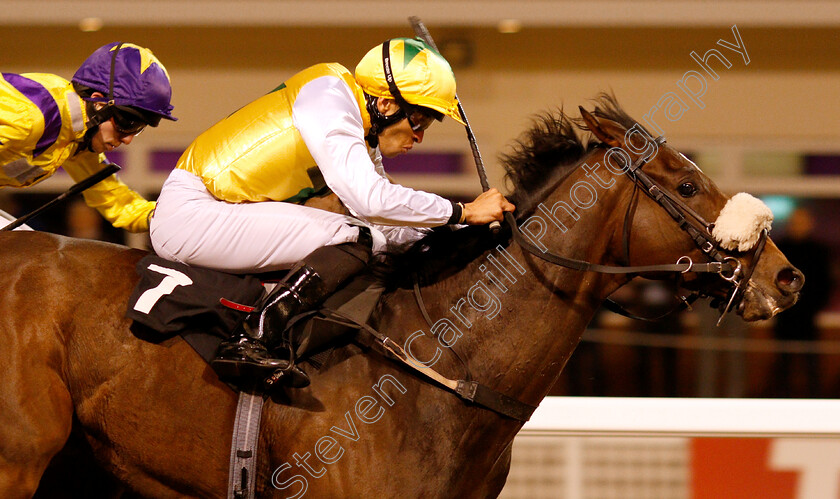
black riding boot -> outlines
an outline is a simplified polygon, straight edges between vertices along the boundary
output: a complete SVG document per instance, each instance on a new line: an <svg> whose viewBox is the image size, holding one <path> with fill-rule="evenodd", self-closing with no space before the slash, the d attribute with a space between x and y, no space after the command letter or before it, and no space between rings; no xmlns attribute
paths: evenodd
<svg viewBox="0 0 840 499"><path fill-rule="evenodd" d="M273 352L283 344L282 337L286 324L291 317L315 306L329 294L321 278L314 269L304 264L298 264L287 276L262 302L245 320L239 332L221 344L211 364L221 378L264 378L279 370L294 370L290 380L293 385L304 386L308 385L308 380L303 372L292 366L290 360L275 357Z"/></svg>
<svg viewBox="0 0 840 499"><path fill-rule="evenodd" d="M295 315L311 309L320 304L348 278L359 272L366 266L371 254L371 242L369 234L362 230L359 242L320 248L308 256L290 272L245 320L238 334L221 343L211 364L221 378L237 378L264 379L272 374L272 385L284 377L284 382L296 388L309 385L309 377L292 363L290 342L284 345L283 332L289 319ZM281 355L287 359L276 357L275 352L281 346L289 347L289 355Z"/></svg>

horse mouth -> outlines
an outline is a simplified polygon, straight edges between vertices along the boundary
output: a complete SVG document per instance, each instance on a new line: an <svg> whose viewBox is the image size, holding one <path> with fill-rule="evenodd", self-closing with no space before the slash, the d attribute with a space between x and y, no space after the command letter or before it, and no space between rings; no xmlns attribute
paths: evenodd
<svg viewBox="0 0 840 499"><path fill-rule="evenodd" d="M757 286L755 286L750 283L741 301L737 306L737 312L744 320L749 322L769 319L793 305L798 300L798 293L776 295L776 293L769 293Z"/></svg>

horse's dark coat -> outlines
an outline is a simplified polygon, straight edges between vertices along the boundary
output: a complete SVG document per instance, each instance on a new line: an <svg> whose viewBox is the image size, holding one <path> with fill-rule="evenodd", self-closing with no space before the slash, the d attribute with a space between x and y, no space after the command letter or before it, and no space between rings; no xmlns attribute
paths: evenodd
<svg viewBox="0 0 840 499"><path fill-rule="evenodd" d="M117 246L32 232L0 234L0 443L0 497L30 497L50 459L64 446L72 425L85 438L99 463L128 489L144 497L224 497L235 396L181 339L154 344L134 339L122 312L135 280L134 264L144 253ZM412 371L358 345L341 348L327 369L315 374L309 389L291 390L266 405L259 445L258 492L263 497L301 497L303 490L310 497L495 497L503 486L509 464L510 444L522 424L470 405L417 377ZM434 367L451 378L464 376L463 367L446 348L456 349L468 364L472 378L534 406L548 393L601 301L629 278L559 269L529 255L503 238L500 249L479 227L454 234L438 235L416 247L437 271L428 273L423 293L438 336L431 335L409 290L397 285L384 298L375 326L401 344L413 336L412 355L425 362L441 353ZM512 178L519 193L514 199L533 214L540 203L549 208L569 199L570 187L589 179L581 169L568 168L562 181L551 176L557 164L586 157L590 165L603 160L604 147L587 147L569 137L570 119L561 115L543 121L507 160L529 165ZM634 190L629 179L601 170L602 180L614 179L612 187L598 189L598 203L571 216L560 209L554 215L569 231L553 228L541 240L557 254L608 264L620 264L622 223ZM685 254L700 260L700 253L660 208L642 196L631 226L630 257L633 264L672 263ZM714 219L727 199L713 183L673 149L664 148L644 169L669 191L690 179L701 191L687 202L707 219ZM795 302L796 292L777 280L778 272L791 266L770 241L745 299L744 316L749 319L765 318ZM626 127L601 117L606 140L621 141ZM567 151L533 146L554 141Z"/></svg>

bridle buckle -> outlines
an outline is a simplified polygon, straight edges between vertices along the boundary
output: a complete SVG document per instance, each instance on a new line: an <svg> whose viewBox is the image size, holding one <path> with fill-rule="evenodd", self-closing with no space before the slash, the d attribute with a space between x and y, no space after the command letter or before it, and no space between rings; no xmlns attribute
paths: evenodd
<svg viewBox="0 0 840 499"><path fill-rule="evenodd" d="M719 269L718 273L721 278L729 282L737 285L740 280L741 275L742 271L742 265L741 261L736 258L732 257L725 257L721 263L720 271ZM729 276L725 275L726 269L723 264L730 263L728 262L732 262L731 266L732 268L732 274Z"/></svg>

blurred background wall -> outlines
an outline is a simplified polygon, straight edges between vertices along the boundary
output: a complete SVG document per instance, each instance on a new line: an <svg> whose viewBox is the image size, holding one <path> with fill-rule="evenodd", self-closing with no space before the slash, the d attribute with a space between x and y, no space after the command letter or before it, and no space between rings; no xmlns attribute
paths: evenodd
<svg viewBox="0 0 840 499"><path fill-rule="evenodd" d="M96 47L115 40L127 40L150 47L167 67L172 77L177 123L147 131L127 149L125 180L150 192L160 185L160 176L148 175L149 150L182 148L214 122L269 90L300 69L317 62L336 61L351 69L367 50L390 36L413 36L405 17L412 14L421 16L457 73L460 94L489 167L492 184L501 184L502 175L493 159L528 126L534 114L562 107L571 112L603 90L612 90L630 114L640 119L669 91L679 95L689 107L677 121L659 120L670 142L683 150L705 155L707 167L727 189L817 195L840 192L840 179L833 177L810 183L774 182L771 174L795 175L801 166L782 155L771 163L751 165L749 154L769 152L802 153L833 153L840 148L840 129L837 125L840 81L840 5L832 1L771 2L759 1L494 1L398 2L383 0L227 1L148 0L144 1L0 0L0 69L12 72L53 72L69 78L82 60ZM468 153L469 149L457 124L449 122L431 129L421 150ZM699 71L707 82L702 109L684 95L676 84L689 71ZM478 190L469 163L455 181L420 180L445 189ZM715 48L733 65L728 69L715 57L708 62L720 77L712 80L691 57L692 52L702 56ZM750 61L747 65L740 54L716 44L720 40L735 42L731 26L737 26Z"/></svg>

